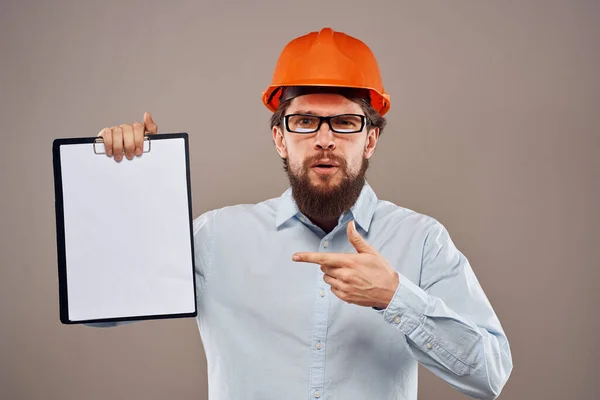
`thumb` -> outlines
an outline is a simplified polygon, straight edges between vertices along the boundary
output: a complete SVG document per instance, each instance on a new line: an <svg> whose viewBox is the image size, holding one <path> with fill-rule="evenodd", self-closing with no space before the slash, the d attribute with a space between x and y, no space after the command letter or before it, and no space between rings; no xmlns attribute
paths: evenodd
<svg viewBox="0 0 600 400"><path fill-rule="evenodd" d="M347 229L347 235L349 240L358 253L362 253L377 254L373 247L370 246L359 233L356 228L354 220L349 222Z"/></svg>
<svg viewBox="0 0 600 400"><path fill-rule="evenodd" d="M157 134L158 132L158 127L154 121L153 120L149 112L145 112L143 121L144 119L145 130L150 133L153 134Z"/></svg>

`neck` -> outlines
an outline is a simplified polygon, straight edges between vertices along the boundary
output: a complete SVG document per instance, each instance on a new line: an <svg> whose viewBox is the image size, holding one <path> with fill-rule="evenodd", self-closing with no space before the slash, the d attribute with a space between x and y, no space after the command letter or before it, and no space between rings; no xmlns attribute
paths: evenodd
<svg viewBox="0 0 600 400"><path fill-rule="evenodd" d="M326 219L320 219L309 217L309 218L314 224L322 229L327 233L331 232L335 227L338 223L339 216L338 218Z"/></svg>

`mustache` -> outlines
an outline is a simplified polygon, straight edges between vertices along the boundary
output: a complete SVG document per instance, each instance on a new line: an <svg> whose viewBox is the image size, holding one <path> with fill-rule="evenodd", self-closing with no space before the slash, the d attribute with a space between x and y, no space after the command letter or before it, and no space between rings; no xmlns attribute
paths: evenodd
<svg viewBox="0 0 600 400"><path fill-rule="evenodd" d="M330 152L321 152L313 156L306 158L303 163L304 170L308 169L316 162L323 159L327 159L334 162L339 165L340 168L345 169L347 165L345 158L341 156L334 154Z"/></svg>

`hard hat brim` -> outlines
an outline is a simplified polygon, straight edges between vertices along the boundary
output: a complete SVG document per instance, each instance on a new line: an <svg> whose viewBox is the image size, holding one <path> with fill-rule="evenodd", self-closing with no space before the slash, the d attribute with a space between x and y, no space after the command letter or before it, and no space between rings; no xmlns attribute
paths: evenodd
<svg viewBox="0 0 600 400"><path fill-rule="evenodd" d="M262 99L263 103L270 111L275 112L279 106L282 92L282 88L286 87L303 86L307 86L328 88L343 88L367 90L369 94L371 106L382 116L388 112L390 107L390 98L389 94L381 93L375 89L362 86L338 84L333 83L329 84L324 84L320 82L314 82L301 81L277 85L270 85L262 94Z"/></svg>

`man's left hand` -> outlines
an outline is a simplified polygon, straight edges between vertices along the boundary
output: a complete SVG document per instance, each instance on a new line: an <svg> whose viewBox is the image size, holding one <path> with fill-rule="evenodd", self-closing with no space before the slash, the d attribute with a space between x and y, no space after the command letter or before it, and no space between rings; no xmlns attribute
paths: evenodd
<svg viewBox="0 0 600 400"><path fill-rule="evenodd" d="M324 274L323 280L331 286L331 290L337 297L346 302L368 307L386 308L391 300L399 284L398 274L390 265L388 261L363 239L356 229L354 221L349 222L347 230L349 240L358 253L334 253L310 252L296 253L293 257L294 261L313 263L319 264Z"/></svg>

